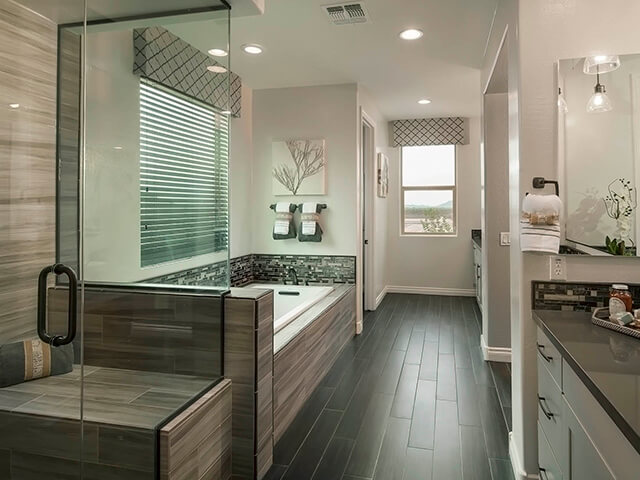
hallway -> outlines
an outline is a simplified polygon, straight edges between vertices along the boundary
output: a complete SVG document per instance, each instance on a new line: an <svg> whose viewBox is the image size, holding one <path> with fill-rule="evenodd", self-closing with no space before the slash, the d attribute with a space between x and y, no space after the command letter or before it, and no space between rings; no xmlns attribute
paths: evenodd
<svg viewBox="0 0 640 480"><path fill-rule="evenodd" d="M357 480L361 479L508 480L513 478L508 453L508 423L511 416L510 372L508 364L483 362L480 346L480 314L473 298L388 294L378 310L366 314L363 334L352 340L274 449L274 464L266 478L270 480Z"/></svg>

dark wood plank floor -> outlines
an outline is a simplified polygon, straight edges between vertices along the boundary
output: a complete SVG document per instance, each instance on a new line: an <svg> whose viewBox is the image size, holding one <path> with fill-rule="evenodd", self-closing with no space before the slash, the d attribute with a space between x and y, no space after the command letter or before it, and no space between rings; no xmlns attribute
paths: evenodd
<svg viewBox="0 0 640 480"><path fill-rule="evenodd" d="M274 465L266 476L268 480L424 480L509 480L513 478L508 453L508 428L511 399L509 365L483 362L479 341L481 328L480 314L474 298L389 294L376 312L368 312L365 317L364 332L350 342L274 449Z"/></svg>

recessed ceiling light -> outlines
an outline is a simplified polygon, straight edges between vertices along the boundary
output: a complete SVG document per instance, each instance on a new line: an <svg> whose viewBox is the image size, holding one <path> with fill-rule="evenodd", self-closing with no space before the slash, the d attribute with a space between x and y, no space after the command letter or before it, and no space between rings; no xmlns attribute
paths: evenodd
<svg viewBox="0 0 640 480"><path fill-rule="evenodd" d="M431 103L431 100L427 99L421 99L417 102L422 105L426 105Z"/></svg>
<svg viewBox="0 0 640 480"><path fill-rule="evenodd" d="M399 34L400 38L401 38L405 40L415 40L421 38L423 35L423 31L422 31L418 29L411 28L403 31Z"/></svg>
<svg viewBox="0 0 640 480"><path fill-rule="evenodd" d="M18 109L20 106L20 104L18 103L12 103L8 105L10 107L8 108L14 109Z"/></svg>
<svg viewBox="0 0 640 480"><path fill-rule="evenodd" d="M257 44L246 44L242 46L242 48L244 52L249 54L256 55L261 54L263 51L263 47Z"/></svg>
<svg viewBox="0 0 640 480"><path fill-rule="evenodd" d="M207 70L213 73L225 73L228 71L226 67L219 65L214 65L210 66L207 66Z"/></svg>
<svg viewBox="0 0 640 480"><path fill-rule="evenodd" d="M213 56L220 57L225 57L229 54L228 53L226 50L218 48L213 48L208 51L209 54Z"/></svg>
<svg viewBox="0 0 640 480"><path fill-rule="evenodd" d="M121 146L114 146L113 149L116 150L121 150L124 148Z"/></svg>

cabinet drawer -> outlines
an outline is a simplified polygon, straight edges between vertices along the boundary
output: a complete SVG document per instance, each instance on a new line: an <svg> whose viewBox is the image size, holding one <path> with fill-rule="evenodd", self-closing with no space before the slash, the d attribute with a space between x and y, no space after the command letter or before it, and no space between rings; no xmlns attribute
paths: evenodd
<svg viewBox="0 0 640 480"><path fill-rule="evenodd" d="M559 352L542 330L538 326L537 333L537 342L538 358L553 377L558 387L562 388L562 360Z"/></svg>
<svg viewBox="0 0 640 480"><path fill-rule="evenodd" d="M560 451L562 444L562 418L563 414L562 405L562 395L558 386L555 382L550 373L544 366L545 361L539 355L538 360L538 420L545 433L548 440L553 451Z"/></svg>
<svg viewBox="0 0 640 480"><path fill-rule="evenodd" d="M540 423L538 421L538 438L539 470L539 476L540 480L562 480L562 472L558 464Z"/></svg>

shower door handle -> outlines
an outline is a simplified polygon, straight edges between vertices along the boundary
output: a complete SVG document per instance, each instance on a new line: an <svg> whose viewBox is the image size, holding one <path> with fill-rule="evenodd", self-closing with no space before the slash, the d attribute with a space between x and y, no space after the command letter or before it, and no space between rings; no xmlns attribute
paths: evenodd
<svg viewBox="0 0 640 480"><path fill-rule="evenodd" d="M77 290L78 280L75 271L71 268L62 264L55 264L45 267L40 273L38 279L37 329L38 335L42 341L53 346L59 346L66 345L72 342L76 336L77 326ZM58 335L51 336L47 331L46 319L47 317L47 279L50 272L59 275L65 274L68 278L69 284L68 315L68 324L66 336Z"/></svg>

